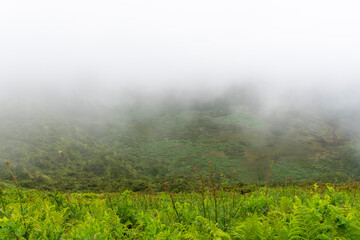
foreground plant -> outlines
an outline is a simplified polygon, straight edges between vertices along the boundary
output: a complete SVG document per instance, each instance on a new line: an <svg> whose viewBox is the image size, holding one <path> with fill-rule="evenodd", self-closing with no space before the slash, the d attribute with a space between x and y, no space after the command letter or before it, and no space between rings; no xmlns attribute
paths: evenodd
<svg viewBox="0 0 360 240"><path fill-rule="evenodd" d="M314 184L312 188L297 188L295 193L293 185L283 188L272 188L268 186L255 189L249 193L238 191L234 187L226 188L226 183L218 185L213 170L206 179L203 173L195 170L199 177L199 192L173 194L168 183L164 185L165 192L144 194L127 191L120 193L97 194L91 193L75 193L47 192L39 190L22 190L16 183L16 178L8 164L9 171L16 187L0 190L1 211L0 218L0 239L137 239L246 239L346 239L355 240L360 239L360 206L356 203L360 201L359 188L357 184L338 186L330 184L326 185L320 185Z"/></svg>

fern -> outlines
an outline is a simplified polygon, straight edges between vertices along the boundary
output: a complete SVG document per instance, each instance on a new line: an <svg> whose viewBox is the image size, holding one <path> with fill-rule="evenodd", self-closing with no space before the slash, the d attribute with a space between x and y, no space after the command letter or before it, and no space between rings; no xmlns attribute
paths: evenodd
<svg viewBox="0 0 360 240"><path fill-rule="evenodd" d="M340 234L348 239L353 239L355 240L360 239L360 227L355 218L351 214L346 217L342 216L337 216L335 220L336 225L339 233Z"/></svg>
<svg viewBox="0 0 360 240"><path fill-rule="evenodd" d="M265 239L264 230L264 226L263 224L258 217L254 214L243 222L238 225L231 230L230 233L233 239L240 240L260 240Z"/></svg>
<svg viewBox="0 0 360 240"><path fill-rule="evenodd" d="M360 201L360 195L345 191L329 189L322 193L298 187L297 196L293 196L292 192L285 192L277 188L268 188L269 197L264 189L254 190L250 196L231 194L220 192L218 223L214 219L214 212L207 213L205 219L203 206L210 206L212 199L206 194L203 202L200 193L174 194L176 207L183 220L179 221L169 197L166 193L148 194L139 194L130 192L114 193L110 195L87 193L68 194L60 193L48 193L35 190L23 190L22 212L18 192L16 188L3 189L0 219L0 239L113 239L192 240L227 240L231 239L242 240L260 240L264 239L279 240L333 239L350 240L360 240L360 207L351 203ZM229 201L241 207L232 214L226 214Z"/></svg>
<svg viewBox="0 0 360 240"><path fill-rule="evenodd" d="M295 206L294 205L295 212L293 218L291 219L289 233L289 239L292 240L300 239L303 240L307 239L311 240L315 240L330 239L330 237L326 235L327 227L323 224L320 223L321 216L318 214L314 208L310 209L302 205L299 199L296 199Z"/></svg>
<svg viewBox="0 0 360 240"><path fill-rule="evenodd" d="M207 219L201 216L197 216L195 221L193 225L189 228L188 232L184 235L185 239L198 240L207 240L211 239L216 240L230 240L231 238L229 234L224 232L220 229L213 223Z"/></svg>

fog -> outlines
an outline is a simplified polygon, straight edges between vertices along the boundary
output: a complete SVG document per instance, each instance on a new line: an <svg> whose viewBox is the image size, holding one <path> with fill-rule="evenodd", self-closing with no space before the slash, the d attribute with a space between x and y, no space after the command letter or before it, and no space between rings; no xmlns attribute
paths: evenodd
<svg viewBox="0 0 360 240"><path fill-rule="evenodd" d="M4 1L0 3L0 92L3 105L9 101L26 104L34 102L41 104L67 104L77 100L85 103L118 104L142 96L159 98L171 95L180 98L209 98L219 96L234 86L249 84L256 85L266 110L285 104L303 104L322 103L325 109L356 109L360 101L358 93L360 72L360 32L356 30L360 19L358 12L360 5L356 0L343 2L326 0L297 2L289 1L178 1L81 1L21 1Z"/></svg>

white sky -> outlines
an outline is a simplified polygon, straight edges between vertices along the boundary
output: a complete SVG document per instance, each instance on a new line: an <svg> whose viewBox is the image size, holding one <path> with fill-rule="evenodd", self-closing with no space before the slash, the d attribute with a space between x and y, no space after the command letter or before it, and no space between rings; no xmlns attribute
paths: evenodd
<svg viewBox="0 0 360 240"><path fill-rule="evenodd" d="M97 87L101 81L101 86L109 88L126 85L142 88L157 88L161 86L189 87L199 84L207 84L216 86L244 79L259 79L273 83L295 86L322 84L335 88L349 86L356 87L360 76L360 1L304 0L300 1L278 0L273 1L265 0L238 1L184 0L179 1L159 0L122 0L114 1L66 0L58 1L40 0L0 1L0 89L11 84L32 84L43 82L53 85L71 86L76 83L80 86Z"/></svg>

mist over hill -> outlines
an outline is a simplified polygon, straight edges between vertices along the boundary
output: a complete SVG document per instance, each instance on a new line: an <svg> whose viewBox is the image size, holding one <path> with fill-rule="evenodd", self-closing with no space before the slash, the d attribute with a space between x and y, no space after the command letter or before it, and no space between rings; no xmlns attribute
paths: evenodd
<svg viewBox="0 0 360 240"><path fill-rule="evenodd" d="M360 35L355 30L360 20L357 1L342 2L327 0L294 2L285 0L267 1L188 1L174 2L162 0L110 1L103 3L96 1L19 1L0 2L0 36L0 181L8 181L10 176L5 167L5 162L10 162L22 186L64 190L115 191L128 188L138 191L147 189L160 190L163 182L167 181L183 190L191 184L194 168L207 172L209 160L213 163L217 172L229 179L236 170L236 182L261 183L272 173L271 180L278 183L289 177L298 182L313 180L330 182L347 180L359 176L360 99L359 94Z"/></svg>
<svg viewBox="0 0 360 240"><path fill-rule="evenodd" d="M135 190L144 190L148 188L160 188L158 183L170 179L176 179L174 184L186 185L181 179L193 176L193 167L207 172L209 160L214 164L218 172L229 178L236 172L236 181L246 183L264 182L272 171L272 182L283 182L287 176L298 182L313 180L322 181L346 181L357 176L360 170L358 125L359 115L355 105L347 104L345 99L317 91L293 92L289 89L280 94L271 88L251 83L245 83L214 90L204 87L197 90L178 89L158 92L123 91L119 96L108 94L103 95L94 93L94 97L90 102L85 95L91 96L91 90L86 94L69 96L61 92L29 95L25 93L18 95L8 96L2 100L0 119L0 161L4 167L7 160L14 166L14 170L23 186L32 187L39 186L51 189L72 190L117 190L129 187ZM10 179L3 166L0 172L1 179Z"/></svg>

